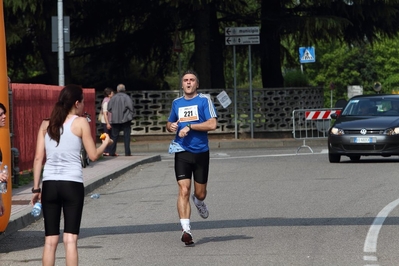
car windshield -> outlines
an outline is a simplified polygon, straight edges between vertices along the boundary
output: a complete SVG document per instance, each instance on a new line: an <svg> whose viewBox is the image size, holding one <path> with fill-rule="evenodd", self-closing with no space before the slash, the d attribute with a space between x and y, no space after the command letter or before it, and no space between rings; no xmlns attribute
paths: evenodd
<svg viewBox="0 0 399 266"><path fill-rule="evenodd" d="M377 98L356 98L349 101L344 110L343 110L341 115L348 116L399 116L399 99Z"/></svg>

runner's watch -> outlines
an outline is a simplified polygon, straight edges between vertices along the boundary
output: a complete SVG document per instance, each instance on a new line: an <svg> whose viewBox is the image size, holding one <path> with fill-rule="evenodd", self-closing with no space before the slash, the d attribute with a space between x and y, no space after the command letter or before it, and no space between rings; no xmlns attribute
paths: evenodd
<svg viewBox="0 0 399 266"><path fill-rule="evenodd" d="M189 122L186 126L191 130L192 128L191 129L191 124Z"/></svg>

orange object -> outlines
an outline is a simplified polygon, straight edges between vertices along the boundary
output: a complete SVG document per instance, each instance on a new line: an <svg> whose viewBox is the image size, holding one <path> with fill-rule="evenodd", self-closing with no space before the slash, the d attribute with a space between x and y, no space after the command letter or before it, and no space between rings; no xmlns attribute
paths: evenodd
<svg viewBox="0 0 399 266"><path fill-rule="evenodd" d="M106 133L102 133L100 136L100 139L103 140L106 138Z"/></svg>
<svg viewBox="0 0 399 266"><path fill-rule="evenodd" d="M6 51L5 30L4 21L3 4L3 0L0 0L0 99L1 103L5 106L7 110L6 117L6 122L5 126L0 128L0 150L2 154L2 163L1 170L7 164L9 173L9 178L7 186L7 192L4 194L2 194L3 203L5 208L5 212L0 218L0 232L4 232L9 222L10 217L11 213L12 185L12 181L11 177L12 173L11 156L10 124L10 115L11 111L9 108L8 85L7 68Z"/></svg>

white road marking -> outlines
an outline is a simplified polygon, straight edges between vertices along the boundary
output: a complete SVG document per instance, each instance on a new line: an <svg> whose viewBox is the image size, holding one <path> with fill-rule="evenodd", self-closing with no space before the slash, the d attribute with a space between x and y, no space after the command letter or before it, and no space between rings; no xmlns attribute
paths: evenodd
<svg viewBox="0 0 399 266"><path fill-rule="evenodd" d="M377 257L375 256L364 256L363 259L367 261L377 261Z"/></svg>
<svg viewBox="0 0 399 266"><path fill-rule="evenodd" d="M390 203L381 210L375 218L371 226L370 227L365 240L364 247L364 252L371 253L375 253L377 250L377 245L379 233L385 220L393 209L397 207L399 204L399 199L396 200ZM369 256L364 256L364 260L366 261L373 257L377 258L376 256L372 256L368 255Z"/></svg>
<svg viewBox="0 0 399 266"><path fill-rule="evenodd" d="M257 158L274 157L281 157L292 156L309 155L315 155L315 153L308 153L298 154L292 153L294 154L277 154L259 155L242 156L230 157L216 158L211 156L211 159L214 160L218 160L233 159L250 158Z"/></svg>
<svg viewBox="0 0 399 266"><path fill-rule="evenodd" d="M230 156L226 153L218 153L214 154L216 156L226 157Z"/></svg>
<svg viewBox="0 0 399 266"><path fill-rule="evenodd" d="M323 152L324 150L319 153L301 153L295 154L297 153L287 154L273 154L261 155L257 155L241 156L229 157L229 155L225 153L220 153L210 154L210 159L213 160L220 160L237 159L256 158L274 157L278 157L297 156L304 156L315 155L324 154L327 152ZM170 161L174 161L174 155L167 155L172 159L164 158L161 160L167 162ZM216 156L222 156L220 157L214 157Z"/></svg>

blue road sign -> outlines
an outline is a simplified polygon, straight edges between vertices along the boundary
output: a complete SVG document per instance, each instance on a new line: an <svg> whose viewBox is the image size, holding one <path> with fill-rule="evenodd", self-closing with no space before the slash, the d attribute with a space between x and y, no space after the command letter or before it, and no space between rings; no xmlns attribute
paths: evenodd
<svg viewBox="0 0 399 266"><path fill-rule="evenodd" d="M300 63L312 63L316 61L315 52L315 48L313 47L300 47L299 50L299 57Z"/></svg>

